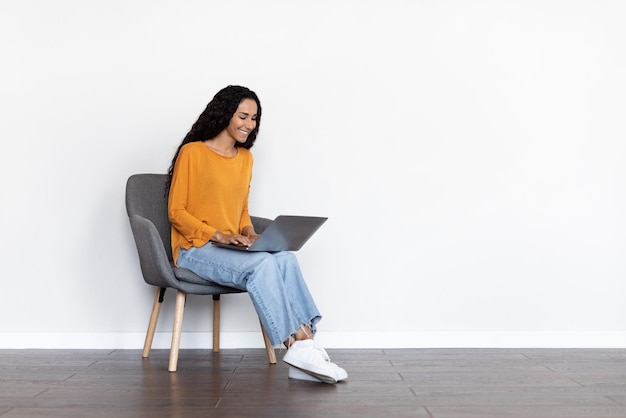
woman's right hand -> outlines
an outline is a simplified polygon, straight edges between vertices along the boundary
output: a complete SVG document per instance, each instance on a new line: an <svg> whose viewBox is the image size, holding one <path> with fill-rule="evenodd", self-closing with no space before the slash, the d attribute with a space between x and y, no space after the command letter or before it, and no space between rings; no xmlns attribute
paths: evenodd
<svg viewBox="0 0 626 418"><path fill-rule="evenodd" d="M238 234L226 234L219 231L216 231L211 240L214 241L225 244L233 244L243 246L250 246L255 240L244 235Z"/></svg>

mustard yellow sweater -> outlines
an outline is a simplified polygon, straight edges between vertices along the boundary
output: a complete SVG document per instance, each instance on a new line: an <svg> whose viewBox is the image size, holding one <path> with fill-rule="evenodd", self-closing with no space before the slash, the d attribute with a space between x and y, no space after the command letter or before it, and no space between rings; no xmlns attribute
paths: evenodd
<svg viewBox="0 0 626 418"><path fill-rule="evenodd" d="M202 141L185 144L181 149L175 165L169 194L168 213L172 227L171 238L173 258L176 264L180 248L200 247L207 243L217 230L230 234L239 234L244 227L252 225L248 210L248 198L252 174L253 158L250 151L242 148L237 148L238 152L236 156L231 158L224 157L211 150Z"/></svg>

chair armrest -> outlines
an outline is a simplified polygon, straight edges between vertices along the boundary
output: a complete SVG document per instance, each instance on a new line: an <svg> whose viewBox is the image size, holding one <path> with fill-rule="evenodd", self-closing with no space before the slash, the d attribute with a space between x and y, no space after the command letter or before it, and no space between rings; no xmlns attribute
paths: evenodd
<svg viewBox="0 0 626 418"><path fill-rule="evenodd" d="M269 225L272 221L273 220L267 218L261 217L251 216L251 218L255 231L257 234L261 234Z"/></svg>
<svg viewBox="0 0 626 418"><path fill-rule="evenodd" d="M160 287L172 287L176 288L178 281L175 277L172 269L171 262L164 247L163 242L154 224L148 219L138 215L131 215L129 218L133 235L137 249L142 273L144 280L149 284Z"/></svg>

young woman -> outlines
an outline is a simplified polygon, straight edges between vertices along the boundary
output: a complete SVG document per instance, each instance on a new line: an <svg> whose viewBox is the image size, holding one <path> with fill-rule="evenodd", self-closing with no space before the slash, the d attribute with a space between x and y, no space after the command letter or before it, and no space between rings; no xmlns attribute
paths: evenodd
<svg viewBox="0 0 626 418"><path fill-rule="evenodd" d="M313 339L321 316L304 281L295 255L290 252L267 253L263 252L251 253L221 248L213 245L209 241L247 245L251 245L257 237L248 212L248 199L254 158L249 150L255 142L261 122L261 105L257 95L246 87L228 86L214 96L177 149L168 173L170 177L169 196L169 216L172 226L172 249L176 265L190 270L202 277L222 285L246 290L273 345L283 343L288 349L282 360L290 365L289 378L335 383L348 377L346 371L331 362L325 351Z"/></svg>

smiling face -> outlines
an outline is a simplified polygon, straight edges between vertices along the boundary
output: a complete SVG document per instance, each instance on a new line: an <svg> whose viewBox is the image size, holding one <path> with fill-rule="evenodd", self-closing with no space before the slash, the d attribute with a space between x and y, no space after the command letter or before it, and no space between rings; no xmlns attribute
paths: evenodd
<svg viewBox="0 0 626 418"><path fill-rule="evenodd" d="M257 105L255 101L251 99L243 99L240 103L237 109L233 115L226 129L229 136L236 142L241 143L245 143L250 133L256 128L257 110Z"/></svg>

